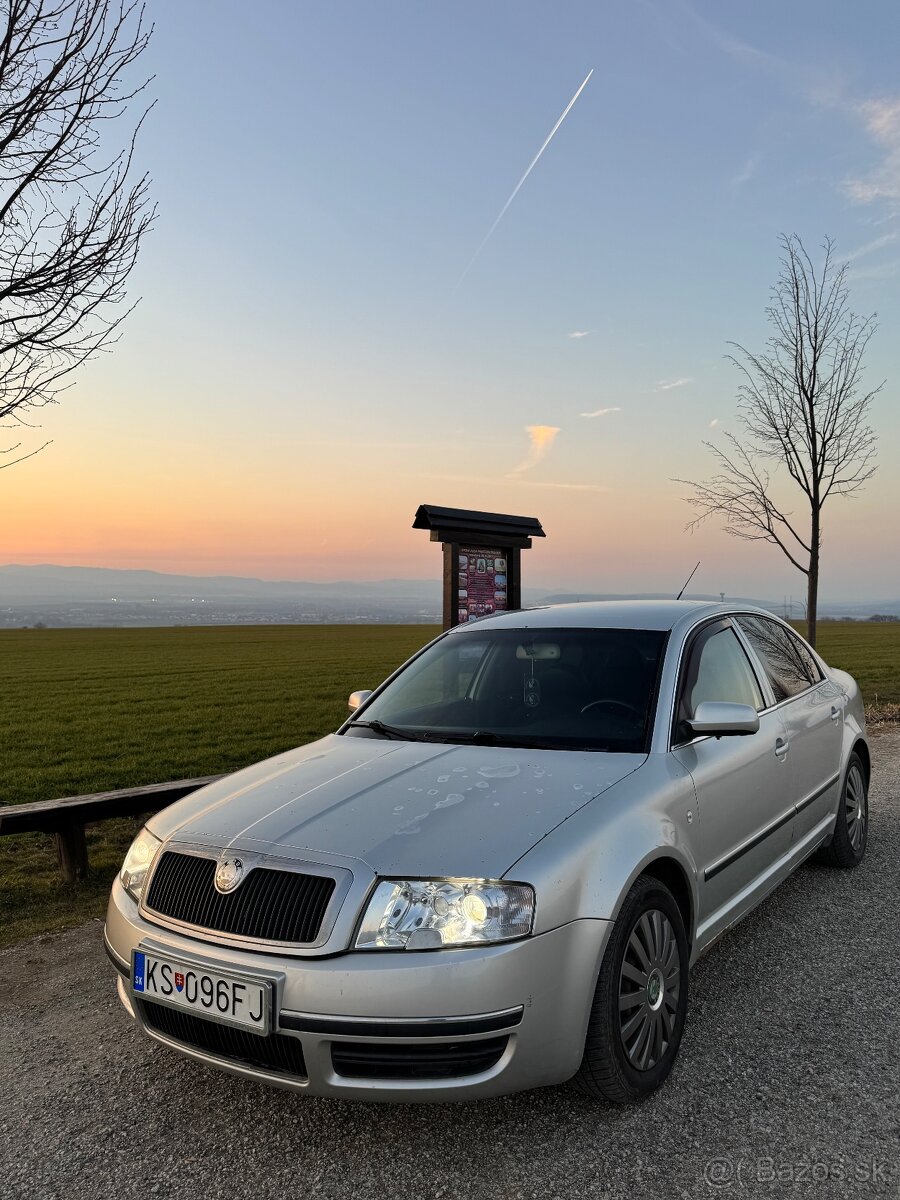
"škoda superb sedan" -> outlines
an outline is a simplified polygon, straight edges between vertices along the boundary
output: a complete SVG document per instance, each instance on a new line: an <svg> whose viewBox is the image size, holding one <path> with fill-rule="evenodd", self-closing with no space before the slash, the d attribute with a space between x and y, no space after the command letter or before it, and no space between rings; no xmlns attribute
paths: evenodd
<svg viewBox="0 0 900 1200"><path fill-rule="evenodd" d="M439 636L376 690L351 696L352 716L336 733L246 769L189 796L151 818L129 851L110 898L105 938L123 1005L150 1037L199 1062L313 1095L387 1101L474 1099L570 1080L592 1096L623 1102L638 1099L663 1083L678 1052L687 1010L689 967L704 950L812 854L844 869L858 865L866 849L870 763L860 692L850 675L830 668L790 627L762 610L683 602L616 602L549 607L490 617Z"/></svg>

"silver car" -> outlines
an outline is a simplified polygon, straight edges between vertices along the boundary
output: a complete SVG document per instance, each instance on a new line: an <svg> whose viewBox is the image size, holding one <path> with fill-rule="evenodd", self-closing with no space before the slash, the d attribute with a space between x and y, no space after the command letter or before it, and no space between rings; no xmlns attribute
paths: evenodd
<svg viewBox="0 0 900 1200"><path fill-rule="evenodd" d="M858 866L866 849L870 760L859 688L849 674L829 668L791 628L762 610L683 602L618 602L559 606L498 615L450 631L424 648L375 691L351 696L352 716L336 733L236 773L154 815L134 842L111 893L105 935L123 1005L151 1038L203 1063L313 1095L385 1101L474 1099L570 1080L590 1096L621 1102L637 1100L663 1083L677 1054L686 1017L689 966L811 854L838 867Z"/></svg>

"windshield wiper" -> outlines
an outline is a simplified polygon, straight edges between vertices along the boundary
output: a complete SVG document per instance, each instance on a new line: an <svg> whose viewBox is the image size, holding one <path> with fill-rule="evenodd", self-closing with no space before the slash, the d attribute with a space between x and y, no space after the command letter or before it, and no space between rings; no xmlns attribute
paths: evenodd
<svg viewBox="0 0 900 1200"><path fill-rule="evenodd" d="M545 737L498 733L491 731L444 731L436 732L424 736L424 740L507 748L562 750L582 750L609 749L609 746L598 746L593 744L571 745L550 736Z"/></svg>
<svg viewBox="0 0 900 1200"><path fill-rule="evenodd" d="M435 738L445 742L449 742L480 745L498 745L498 735L490 731L442 731L434 731Z"/></svg>
<svg viewBox="0 0 900 1200"><path fill-rule="evenodd" d="M491 731L478 730L473 732L461 731L442 731L434 736L444 742L514 748L552 749L559 748L557 743L551 738L530 737L499 733Z"/></svg>
<svg viewBox="0 0 900 1200"><path fill-rule="evenodd" d="M350 728L367 728L390 739L397 740L420 741L428 740L425 737L410 730L387 724L377 719L365 721L361 720L352 722Z"/></svg>

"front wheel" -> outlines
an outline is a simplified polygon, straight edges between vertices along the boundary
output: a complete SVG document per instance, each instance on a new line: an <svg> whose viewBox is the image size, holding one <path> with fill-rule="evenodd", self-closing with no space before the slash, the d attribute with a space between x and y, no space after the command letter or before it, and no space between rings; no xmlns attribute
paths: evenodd
<svg viewBox="0 0 900 1200"><path fill-rule="evenodd" d="M868 801L866 776L862 761L856 753L851 752L838 809L834 832L830 843L818 852L817 859L824 864L844 868L853 868L859 865L865 854L868 831Z"/></svg>
<svg viewBox="0 0 900 1200"><path fill-rule="evenodd" d="M582 1063L571 1084L587 1095L620 1103L635 1102L650 1094L664 1082L677 1056L687 1011L689 953L683 919L671 892L659 881L643 874L636 880L625 899L604 954L591 1011Z"/></svg>

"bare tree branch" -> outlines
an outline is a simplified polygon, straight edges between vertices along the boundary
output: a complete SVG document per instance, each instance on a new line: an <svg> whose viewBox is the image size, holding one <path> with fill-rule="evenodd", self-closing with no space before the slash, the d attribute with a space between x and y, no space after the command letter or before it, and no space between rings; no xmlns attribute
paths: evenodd
<svg viewBox="0 0 900 1200"><path fill-rule="evenodd" d="M132 178L135 136L149 110L145 108L123 150L114 148L111 126L146 89L151 79L132 79L132 69L152 36L139 0L0 0L0 420L53 403L79 365L113 345L132 306L124 307L126 283L156 212L149 200L147 175Z"/></svg>
<svg viewBox="0 0 900 1200"><path fill-rule="evenodd" d="M677 480L692 489L686 500L699 514L687 526L692 529L712 516L721 520L728 534L748 540L767 541L777 547L808 579L808 623L810 640L815 643L822 509L830 495L853 496L874 473L877 438L868 422L871 403L884 384L866 392L861 385L863 355L876 328L874 315L864 318L850 310L845 265L836 266L833 241L825 239L823 260L818 270L797 235L782 236L781 270L766 313L773 331L763 352L755 353L735 342L729 358L740 372L737 413L740 435L727 434L726 450L708 444L719 471L707 481ZM767 461L784 470L805 501L802 522L774 501L774 481L763 466Z"/></svg>

